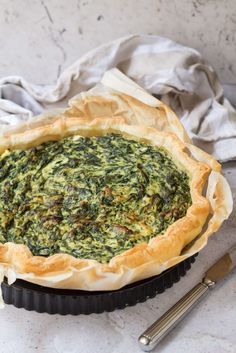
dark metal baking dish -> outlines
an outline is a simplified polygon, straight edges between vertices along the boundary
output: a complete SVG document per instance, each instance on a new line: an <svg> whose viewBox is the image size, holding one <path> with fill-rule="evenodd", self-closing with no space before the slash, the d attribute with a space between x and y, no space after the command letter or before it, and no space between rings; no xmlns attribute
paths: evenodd
<svg viewBox="0 0 236 353"><path fill-rule="evenodd" d="M154 298L156 294L164 292L168 288L180 280L181 276L184 276L191 267L191 265L195 260L196 254L173 267L156 276L128 285L118 290L112 291L99 291L95 292L76 290L71 290L55 289L36 285L26 281L18 280L11 285L8 285L6 279L2 284L3 299L6 304L11 304L19 308L24 308L27 310L33 310L40 313L59 314L63 315L70 314L75 315L82 314L101 313L105 311L110 312L116 309L122 309L128 306L132 306L140 302L144 302L149 298Z"/></svg>

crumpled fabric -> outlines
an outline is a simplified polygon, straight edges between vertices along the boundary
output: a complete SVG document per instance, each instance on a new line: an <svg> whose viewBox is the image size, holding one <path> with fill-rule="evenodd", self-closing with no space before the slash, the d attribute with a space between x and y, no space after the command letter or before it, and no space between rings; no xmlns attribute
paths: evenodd
<svg viewBox="0 0 236 353"><path fill-rule="evenodd" d="M104 73L115 66L150 93L156 96L173 109L181 120L194 144L211 154L217 159L222 162L236 159L236 111L224 96L223 88L219 81L215 72L209 64L204 61L199 52L194 49L181 45L169 39L152 35L131 35L111 42L87 53L80 58L60 75L55 85L36 85L28 82L20 76L10 76L0 79L0 130L4 131L10 126L32 118L47 109L58 107L65 107L69 98L92 87L101 80Z"/></svg>

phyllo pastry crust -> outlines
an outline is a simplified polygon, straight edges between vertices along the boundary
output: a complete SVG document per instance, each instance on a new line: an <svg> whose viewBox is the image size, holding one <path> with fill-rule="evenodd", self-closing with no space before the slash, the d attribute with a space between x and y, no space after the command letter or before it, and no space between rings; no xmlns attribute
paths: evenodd
<svg viewBox="0 0 236 353"><path fill-rule="evenodd" d="M231 194L227 183L220 173L220 165L210 156L193 146L175 115L166 106L159 102L159 107L152 107L126 94L103 91L100 95L97 91L76 97L67 110L37 118L29 124L22 125L3 135L0 144L0 256L0 262L5 275L12 281L16 278L22 278L35 283L53 287L93 290L108 290L120 288L126 284L157 274L195 252L205 245L209 235L217 230L232 208Z"/></svg>

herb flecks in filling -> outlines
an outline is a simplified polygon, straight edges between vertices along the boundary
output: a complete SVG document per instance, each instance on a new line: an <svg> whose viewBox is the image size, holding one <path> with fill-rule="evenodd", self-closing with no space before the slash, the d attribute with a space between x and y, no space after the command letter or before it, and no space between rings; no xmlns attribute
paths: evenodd
<svg viewBox="0 0 236 353"><path fill-rule="evenodd" d="M93 259L104 263L109 261L113 256L117 255L139 243L146 242L165 231L169 225L185 215L188 208L191 204L191 200L188 175L177 167L164 149L131 140L126 139L119 135L109 134L101 137L77 138L69 137L59 141L45 143L40 146L26 150L15 150L0 157L0 241L4 243L8 241L27 245L34 255L49 255L57 253L67 253L79 258Z"/></svg>

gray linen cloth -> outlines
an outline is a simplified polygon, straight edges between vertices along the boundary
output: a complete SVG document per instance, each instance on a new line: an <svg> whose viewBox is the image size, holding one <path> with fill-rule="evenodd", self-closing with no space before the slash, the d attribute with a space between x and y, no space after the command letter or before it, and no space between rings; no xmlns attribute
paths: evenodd
<svg viewBox="0 0 236 353"><path fill-rule="evenodd" d="M188 132L190 137L195 144L211 154L217 159L223 162L236 159L236 111L224 96L223 88L220 83L215 72L209 64L204 61L199 52L191 48L186 47L166 38L150 35L131 35L111 42L85 54L61 74L55 85L42 86L29 83L24 78L17 76L10 76L0 79L0 131L21 121L29 119L47 109L65 106L69 98L78 93L87 90L99 82L105 71L114 67L118 68L145 89L169 105L177 114Z"/></svg>

